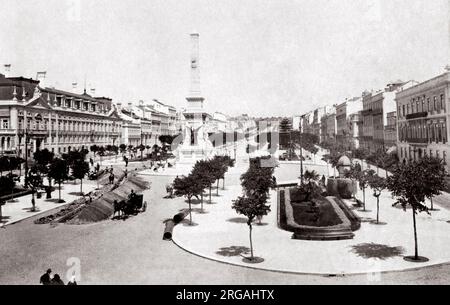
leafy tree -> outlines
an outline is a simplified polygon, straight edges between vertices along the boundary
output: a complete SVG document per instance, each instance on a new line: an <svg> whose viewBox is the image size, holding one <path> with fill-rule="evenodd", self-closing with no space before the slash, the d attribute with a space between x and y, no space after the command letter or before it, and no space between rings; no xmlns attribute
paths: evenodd
<svg viewBox="0 0 450 305"><path fill-rule="evenodd" d="M241 183L244 192L244 196L238 197L233 203L232 208L235 209L238 214L241 214L247 217L247 223L249 227L249 236L250 240L251 256L250 260L254 259L253 251L252 232L252 223L256 217L261 217L267 215L270 210L270 206L266 205L269 195L270 189L276 186L273 176L274 168L262 166L262 162L267 158L256 158L250 160L250 165L247 171L241 177Z"/></svg>
<svg viewBox="0 0 450 305"><path fill-rule="evenodd" d="M160 135L158 138L160 142L164 145L171 145L173 141L175 138L174 136L168 135Z"/></svg>
<svg viewBox="0 0 450 305"><path fill-rule="evenodd" d="M32 207L31 211L36 211L35 196L35 192L36 192L38 188L42 186L43 180L36 168L32 168L29 172L27 182L28 182L28 186L30 186L32 193Z"/></svg>
<svg viewBox="0 0 450 305"><path fill-rule="evenodd" d="M427 182L425 186L426 188L426 198L430 199L431 205L430 211L434 209L433 202L433 197L441 194L441 190L446 188L446 184L445 179L446 175L446 171L445 166L443 160L433 157L427 156L420 159L419 163L424 170L424 174L427 178Z"/></svg>
<svg viewBox="0 0 450 305"><path fill-rule="evenodd" d="M417 227L416 222L416 214L420 212L425 212L429 213L428 209L424 203L426 197L428 193L427 184L429 183L428 178L425 173L426 171L421 163L414 161L412 161L405 164L401 164L397 165L392 172L392 175L387 178L387 187L397 199L394 205L401 205L405 211L408 206L411 207L413 220L414 237L415 247L415 252L413 260L418 261L421 259L418 253Z"/></svg>
<svg viewBox="0 0 450 305"><path fill-rule="evenodd" d="M212 174L213 174L215 181L217 181L217 195L219 195L219 185L220 179L224 179L226 171L227 173L228 168L228 164L223 157L224 156L215 156L211 161Z"/></svg>
<svg viewBox="0 0 450 305"><path fill-rule="evenodd" d="M83 190L82 188L83 184L83 180L85 177L89 172L89 163L84 161L85 160L76 160L71 166L72 170L72 174L76 179L80 179L80 193L83 194Z"/></svg>
<svg viewBox="0 0 450 305"><path fill-rule="evenodd" d="M54 158L55 157L53 152L51 152L47 149L42 149L44 150L37 150L34 154L34 159L36 163L36 167L37 171L42 175L40 176L47 176L49 184L49 188L53 187L52 186L52 180L50 176L48 175L49 171L50 164L53 162ZM51 198L51 192L47 192L48 199Z"/></svg>
<svg viewBox="0 0 450 305"><path fill-rule="evenodd" d="M336 177L336 170L338 163L339 160L342 155L336 151L331 151L330 154L325 154L322 159L326 162L332 166L334 173L334 177Z"/></svg>
<svg viewBox="0 0 450 305"><path fill-rule="evenodd" d="M209 189L214 181L214 177L209 170L210 169L209 162L204 160L199 160L201 161L197 161L193 168L192 172L191 170L191 175L198 185L201 190L200 194L201 198L201 209L203 212L203 201L204 203L203 196L204 190L209 187Z"/></svg>
<svg viewBox="0 0 450 305"><path fill-rule="evenodd" d="M119 148L121 153L124 154L125 154L126 150L127 150L127 146L124 144L120 144Z"/></svg>
<svg viewBox="0 0 450 305"><path fill-rule="evenodd" d="M267 215L270 211L270 206L269 206L260 202L264 201L262 197L265 197L266 197L264 194L261 198L260 196L256 196L246 197L248 196L238 197L233 203L232 208L235 209L238 214L244 215L247 219L247 224L249 228L249 235L251 255L250 260L254 260L254 256L252 236L252 224L255 218L259 216L263 216Z"/></svg>
<svg viewBox="0 0 450 305"><path fill-rule="evenodd" d="M309 151L313 154L314 158L314 164L316 161L316 155L319 151L319 150L316 146L312 146Z"/></svg>
<svg viewBox="0 0 450 305"><path fill-rule="evenodd" d="M360 160L365 160L369 155L369 151L367 149L363 148L359 148L357 149L352 151L353 155L353 158L356 158Z"/></svg>
<svg viewBox="0 0 450 305"><path fill-rule="evenodd" d="M132 151L133 151L134 147L133 145L129 145L128 144L127 149L129 153L130 156Z"/></svg>
<svg viewBox="0 0 450 305"><path fill-rule="evenodd" d="M9 159L7 156L1 156L0 159L0 176L3 176L3 172L5 171L9 171L10 166Z"/></svg>
<svg viewBox="0 0 450 305"><path fill-rule="evenodd" d="M99 149L99 146L97 145L93 145L90 147L90 150L93 154L93 158L95 162L95 156L97 153Z"/></svg>
<svg viewBox="0 0 450 305"><path fill-rule="evenodd" d="M279 125L279 128L280 132L288 132L292 131L292 125L291 121L287 118L283 118L285 119L282 119Z"/></svg>
<svg viewBox="0 0 450 305"><path fill-rule="evenodd" d="M67 179L68 175L68 164L66 160L58 158L56 158L52 163L50 166L48 175L59 185L59 203L61 203L65 202L65 201L61 199L61 185L63 181Z"/></svg>
<svg viewBox="0 0 450 305"><path fill-rule="evenodd" d="M146 148L145 145L141 144L142 145L139 145L138 149L140 150L141 154L141 161L143 158L143 152Z"/></svg>
<svg viewBox="0 0 450 305"><path fill-rule="evenodd" d="M102 157L105 156L105 152L106 150L104 146L99 146L98 149L97 154L99 155L100 159L100 165L102 162Z"/></svg>
<svg viewBox="0 0 450 305"><path fill-rule="evenodd" d="M189 211L190 225L192 225L192 210L191 203L192 197L197 196L201 193L201 188L193 176L189 174L189 176L178 177L174 179L173 185L174 191L174 195L178 197L184 197L188 199Z"/></svg>
<svg viewBox="0 0 450 305"><path fill-rule="evenodd" d="M373 196L376 198L377 202L377 214L376 223L379 224L379 198L382 192L386 187L386 179L379 176L373 170L369 170L367 173L368 183L370 187L373 191Z"/></svg>

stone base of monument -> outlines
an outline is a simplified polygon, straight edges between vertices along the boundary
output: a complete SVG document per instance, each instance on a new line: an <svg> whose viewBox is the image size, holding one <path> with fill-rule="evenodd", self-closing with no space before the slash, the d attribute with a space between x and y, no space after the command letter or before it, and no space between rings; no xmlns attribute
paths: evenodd
<svg viewBox="0 0 450 305"><path fill-rule="evenodd" d="M197 161L206 159L210 156L211 152L210 150L202 148L200 147L192 146L190 147L180 147L177 151L177 163L182 164L195 164Z"/></svg>

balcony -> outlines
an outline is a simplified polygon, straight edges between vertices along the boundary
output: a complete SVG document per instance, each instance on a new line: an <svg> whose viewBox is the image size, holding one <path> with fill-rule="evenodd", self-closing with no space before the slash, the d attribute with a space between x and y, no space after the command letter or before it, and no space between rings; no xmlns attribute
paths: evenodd
<svg viewBox="0 0 450 305"><path fill-rule="evenodd" d="M406 119L408 120L412 119L425 118L429 115L428 114L427 112L417 112L419 113L414 113L406 115Z"/></svg>
<svg viewBox="0 0 450 305"><path fill-rule="evenodd" d="M410 144L418 144L427 145L428 143L428 139L416 138L407 138L406 141L407 142Z"/></svg>

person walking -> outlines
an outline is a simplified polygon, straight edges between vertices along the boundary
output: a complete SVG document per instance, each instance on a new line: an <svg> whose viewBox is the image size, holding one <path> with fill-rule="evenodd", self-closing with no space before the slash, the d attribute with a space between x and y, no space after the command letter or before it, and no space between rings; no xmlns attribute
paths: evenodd
<svg viewBox="0 0 450 305"><path fill-rule="evenodd" d="M51 283L51 276L50 276L52 272L51 268L50 270L49 268L40 278L40 284L45 285L50 285Z"/></svg>

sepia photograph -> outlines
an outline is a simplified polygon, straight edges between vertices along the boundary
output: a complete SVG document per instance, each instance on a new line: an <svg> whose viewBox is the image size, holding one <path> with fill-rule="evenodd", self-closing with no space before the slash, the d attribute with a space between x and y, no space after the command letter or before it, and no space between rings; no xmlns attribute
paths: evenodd
<svg viewBox="0 0 450 305"><path fill-rule="evenodd" d="M283 294L274 285L450 285L450 0L147 0L0 0L0 263L0 285L64 286L117 285L173 286L168 298L177 302L210 303L240 301L272 303L282 300Z"/></svg>

